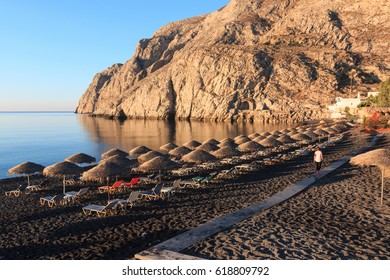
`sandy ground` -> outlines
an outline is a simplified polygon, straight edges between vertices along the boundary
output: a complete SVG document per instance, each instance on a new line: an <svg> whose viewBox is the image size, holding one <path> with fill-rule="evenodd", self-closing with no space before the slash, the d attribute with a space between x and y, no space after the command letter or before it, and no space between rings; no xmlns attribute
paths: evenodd
<svg viewBox="0 0 390 280"><path fill-rule="evenodd" d="M390 260L390 193L389 188L385 189L384 204L380 205L381 172L375 167L356 167L348 163L317 182L308 190L294 198L235 225L229 230L219 233L187 249L185 253L209 259L314 259L326 260L331 259L367 259L372 260L379 259ZM390 148L388 135L386 140L379 142L380 146Z"/></svg>
<svg viewBox="0 0 390 280"><path fill-rule="evenodd" d="M216 182L206 188L196 189L182 189L168 200L143 202L129 210L107 217L85 216L82 212L82 207L89 204L107 204L107 194L98 194L96 188L100 184L88 183L94 190L87 196L74 204L49 208L39 204L39 197L60 193L62 189L61 180L51 179L46 189L17 197L6 197L4 191L15 189L25 178L4 179L0 181L0 259L129 259L139 252L210 220L235 211L268 197L305 178L313 173L312 154L283 163L266 167L261 171L241 176L235 179ZM310 190L287 202L233 227L230 232L223 232L188 249L186 253L213 259L316 259L347 258L358 259L389 258L389 205L378 208L379 171L374 168L361 168L347 165L330 176L321 180ZM326 162L330 163L366 145L370 135L353 133L336 146L327 148L324 152ZM84 185L74 185L66 190L77 190ZM127 197L129 194L115 194L112 198ZM34 177L33 182L41 181L42 177ZM149 190L153 185L139 187ZM381 145L389 145L382 141Z"/></svg>

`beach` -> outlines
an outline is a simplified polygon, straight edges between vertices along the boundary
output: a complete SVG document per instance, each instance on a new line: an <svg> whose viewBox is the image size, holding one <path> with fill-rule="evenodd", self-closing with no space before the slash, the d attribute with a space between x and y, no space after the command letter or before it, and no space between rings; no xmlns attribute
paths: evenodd
<svg viewBox="0 0 390 280"><path fill-rule="evenodd" d="M4 192L14 189L27 179L23 177L0 180L0 259L76 259L80 260L111 259L132 259L135 254L218 217L228 214L267 198L315 173L311 154L273 165L266 165L262 170L232 179L220 180L200 189L183 188L167 200L143 201L130 209L108 217L85 216L82 212L82 207L91 204L107 204L107 193L100 194L95 190L101 184L90 182L67 187L67 191L77 190L88 185L93 191L74 204L49 207L40 205L38 198L62 192L62 179L50 179L47 189L15 197L4 196ZM380 171L374 167L356 167L348 163L315 183L310 189L285 202L259 214L186 249L183 253L207 259L390 259L389 230L389 192L385 190L384 205L379 205ZM346 134L342 141L323 150L326 165L367 145L373 135L356 130ZM376 146L390 148L390 138L387 134ZM42 176L32 176L32 183L42 181ZM128 194L114 194L111 198L125 198ZM152 185L139 186L142 190L151 189Z"/></svg>

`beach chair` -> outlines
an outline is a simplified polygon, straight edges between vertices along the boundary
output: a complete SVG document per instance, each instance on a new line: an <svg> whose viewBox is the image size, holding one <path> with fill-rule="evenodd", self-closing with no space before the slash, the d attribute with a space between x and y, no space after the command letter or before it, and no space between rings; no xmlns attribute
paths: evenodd
<svg viewBox="0 0 390 280"><path fill-rule="evenodd" d="M7 196L11 196L13 195L17 197L23 192L27 189L28 185L27 183L24 183L20 185L19 186L17 189L9 191L6 191L5 194Z"/></svg>
<svg viewBox="0 0 390 280"><path fill-rule="evenodd" d="M98 187L98 192L101 193L107 192L114 193L116 190L121 191L121 188L124 182L125 181L117 181L111 186L104 186Z"/></svg>
<svg viewBox="0 0 390 280"><path fill-rule="evenodd" d="M132 188L136 185L141 181L141 178L137 177L136 178L132 178L130 182L123 182L123 188Z"/></svg>
<svg viewBox="0 0 390 280"><path fill-rule="evenodd" d="M65 183L67 185L73 185L80 181L80 175L75 175L70 179L66 180Z"/></svg>
<svg viewBox="0 0 390 280"><path fill-rule="evenodd" d="M140 197L143 199L151 200L155 200L161 197L161 191L164 185L165 184L158 184L150 191L144 191L140 192Z"/></svg>
<svg viewBox="0 0 390 280"><path fill-rule="evenodd" d="M117 206L119 206L123 209L124 208L132 208L139 199L140 197L140 192L138 191L132 191L127 199L118 199L110 200L115 202L117 202Z"/></svg>
<svg viewBox="0 0 390 280"><path fill-rule="evenodd" d="M49 181L48 180L44 180L42 181L38 184L32 185L27 186L26 190L31 191L38 191L43 189L44 185L45 184Z"/></svg>
<svg viewBox="0 0 390 280"><path fill-rule="evenodd" d="M78 199L82 196L86 194L89 190L90 188L88 187L84 187L86 188L83 188L78 191L76 191L66 192L65 195L64 199L68 202L70 202L70 201L74 203L76 199Z"/></svg>
<svg viewBox="0 0 390 280"><path fill-rule="evenodd" d="M85 215L91 215L92 213L96 213L98 217L105 216L108 214L114 213L117 209L118 201L114 200L112 200L106 205L95 205L93 204L83 207L82 210Z"/></svg>
<svg viewBox="0 0 390 280"><path fill-rule="evenodd" d="M65 198L64 200L65 194L59 194L54 196L49 196L40 198L40 203L41 205L45 205L46 202L49 207L53 207L55 205L59 204L64 205L66 202Z"/></svg>

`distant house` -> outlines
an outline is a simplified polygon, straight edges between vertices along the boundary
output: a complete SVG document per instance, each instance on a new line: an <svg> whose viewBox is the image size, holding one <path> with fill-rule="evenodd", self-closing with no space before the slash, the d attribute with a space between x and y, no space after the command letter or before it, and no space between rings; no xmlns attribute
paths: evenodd
<svg viewBox="0 0 390 280"><path fill-rule="evenodd" d="M349 107L351 115L352 114L357 113L357 106L362 102L362 98L360 97L360 93L358 93L358 97L356 98L345 98L337 97L336 99L336 103L328 107L328 108L331 113L331 118L337 118L342 117L345 112L345 108Z"/></svg>

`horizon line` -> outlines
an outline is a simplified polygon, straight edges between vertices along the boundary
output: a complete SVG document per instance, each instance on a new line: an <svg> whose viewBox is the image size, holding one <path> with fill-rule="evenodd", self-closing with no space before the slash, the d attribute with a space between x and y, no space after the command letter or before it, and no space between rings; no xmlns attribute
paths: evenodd
<svg viewBox="0 0 390 280"><path fill-rule="evenodd" d="M67 110L18 110L12 111L14 110L4 111L0 110L0 113L66 113L75 113L75 111Z"/></svg>

